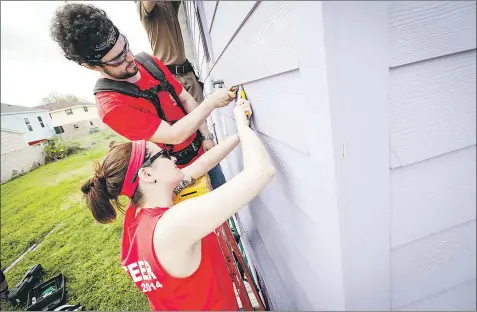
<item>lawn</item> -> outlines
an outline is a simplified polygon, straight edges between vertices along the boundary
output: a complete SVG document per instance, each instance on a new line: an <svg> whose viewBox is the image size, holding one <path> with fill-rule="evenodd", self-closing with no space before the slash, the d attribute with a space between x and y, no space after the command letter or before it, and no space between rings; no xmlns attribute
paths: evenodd
<svg viewBox="0 0 477 312"><path fill-rule="evenodd" d="M41 245L29 253L12 268L6 275L10 288L14 288L29 267L38 263L42 265L46 272L43 281L61 272L66 276L67 302L71 304L81 303L83 310L100 310L104 311L119 310L149 310L146 298L134 285L119 264L120 246L122 227L122 215L114 224L102 225L96 222L82 200L81 184L92 175L92 160L101 161L108 149L109 140L124 141L106 130L86 137L79 141L80 145L88 149L64 159L43 166L25 175L15 179L1 186L1 268L6 268L34 243ZM25 310L27 307L13 307L2 301L2 310ZM46 236L54 228L52 233Z"/></svg>

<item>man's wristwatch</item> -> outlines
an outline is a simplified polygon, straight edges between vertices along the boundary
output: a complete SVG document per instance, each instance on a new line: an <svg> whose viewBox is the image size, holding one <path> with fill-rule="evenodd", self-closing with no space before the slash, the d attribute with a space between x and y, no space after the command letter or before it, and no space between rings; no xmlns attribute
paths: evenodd
<svg viewBox="0 0 477 312"><path fill-rule="evenodd" d="M203 137L203 141L206 140L210 139L211 140L213 141L215 139L214 134L209 132L208 135Z"/></svg>

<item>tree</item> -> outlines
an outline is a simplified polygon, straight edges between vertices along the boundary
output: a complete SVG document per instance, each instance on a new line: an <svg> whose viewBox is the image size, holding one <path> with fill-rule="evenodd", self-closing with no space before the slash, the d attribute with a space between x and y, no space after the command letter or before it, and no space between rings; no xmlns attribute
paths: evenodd
<svg viewBox="0 0 477 312"><path fill-rule="evenodd" d="M61 103L65 102L72 103L88 103L89 101L72 94L60 94L56 92L53 92L49 94L49 95L42 98L41 103L43 105Z"/></svg>

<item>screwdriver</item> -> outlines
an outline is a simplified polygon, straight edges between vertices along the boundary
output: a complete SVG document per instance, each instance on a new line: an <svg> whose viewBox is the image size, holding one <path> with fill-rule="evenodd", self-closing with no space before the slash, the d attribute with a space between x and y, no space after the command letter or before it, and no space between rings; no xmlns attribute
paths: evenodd
<svg viewBox="0 0 477 312"><path fill-rule="evenodd" d="M228 90L234 93L237 96L240 90L240 97L243 99L248 100L248 99L246 95L245 91L242 84L237 86L233 86ZM247 112L246 113L247 118L250 118L250 114L251 113Z"/></svg>

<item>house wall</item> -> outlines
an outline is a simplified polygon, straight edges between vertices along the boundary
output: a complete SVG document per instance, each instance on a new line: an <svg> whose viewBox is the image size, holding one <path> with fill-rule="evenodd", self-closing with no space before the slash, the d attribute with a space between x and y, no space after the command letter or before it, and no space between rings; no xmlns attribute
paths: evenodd
<svg viewBox="0 0 477 312"><path fill-rule="evenodd" d="M72 123L62 125L64 132L60 134L63 139L70 140L75 139L89 134L95 129L100 129L109 128L99 118L95 118L95 119L79 121Z"/></svg>
<svg viewBox="0 0 477 312"><path fill-rule="evenodd" d="M37 145L29 146L19 149L5 153L2 152L1 157L1 184L6 183L14 177L28 172L37 167L45 163L45 154L43 150L43 146L39 144Z"/></svg>
<svg viewBox="0 0 477 312"><path fill-rule="evenodd" d="M316 112L315 101L310 101L303 91L303 83L317 77L306 75L305 79L299 65L302 60L306 65L314 61L303 58L299 51L308 44L297 35L308 26L300 23L304 11L317 12L315 18L322 15L320 3L270 2L217 2L202 2L202 24L210 26L204 30L211 58L208 63L199 43L197 53L201 66L201 77L206 82L205 94L212 92L212 81L223 79L226 87L242 83L254 108L252 125L270 153L277 171L274 179L268 187L247 206L238 213L239 227L248 257L266 287L266 294L272 310L314 310L341 309L345 308L336 191L334 186L323 182L327 179L334 179L332 152L329 142L331 129L324 123L312 129L320 134L316 136L304 135L316 121L311 116ZM215 128L219 141L236 132L232 105L213 111L211 127ZM242 170L241 148L237 147L221 165L228 180ZM194 15L190 15L189 24L194 42L201 42ZM215 16L213 22L207 20L211 15ZM310 170L318 173L310 176ZM320 114L326 119L328 114ZM316 162L321 155L322 161ZM318 182L313 177L320 177ZM326 156L322 155L324 147ZM315 89L324 85L318 84Z"/></svg>
<svg viewBox="0 0 477 312"><path fill-rule="evenodd" d="M75 106L69 108L73 111L73 114L67 116L65 109L50 112L53 122L54 126L60 126L77 123L81 121L91 120L94 119L98 119L99 117L96 106L94 105L87 105L88 112L84 112L83 105L79 106Z"/></svg>
<svg viewBox="0 0 477 312"><path fill-rule="evenodd" d="M242 83L254 108L252 125L270 153L277 171L275 178L261 194L238 213L239 226L247 254L264 285L272 310L338 310L475 309L475 2L308 2L198 1L198 7L205 35L202 39L192 3L187 2L185 9L201 77L205 82L205 94L213 92L212 83L222 78L226 87ZM236 131L232 106L212 111L209 127L216 131L219 142ZM239 146L221 164L228 180L243 169L241 151ZM211 56L209 60L202 42L207 44Z"/></svg>
<svg viewBox="0 0 477 312"><path fill-rule="evenodd" d="M26 142L31 142L49 138L54 134L54 129L52 120L49 115L48 111L32 111L34 112L20 113L7 113L1 115L1 120L2 128L17 131L23 133L23 137ZM25 122L24 118L28 118L31 125L33 131L29 130ZM37 117L41 117L44 127L42 127Z"/></svg>
<svg viewBox="0 0 477 312"><path fill-rule="evenodd" d="M1 130L1 154L3 154L24 148L28 146L28 144L24 141L22 133L19 133Z"/></svg>
<svg viewBox="0 0 477 312"><path fill-rule="evenodd" d="M391 270L392 308L400 310L476 310L476 302L476 145L476 3L462 1L390 2L389 7L389 72L389 93L388 98L389 112L391 207Z"/></svg>

